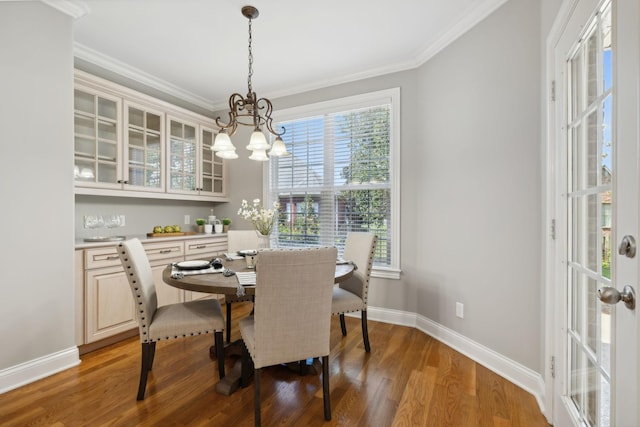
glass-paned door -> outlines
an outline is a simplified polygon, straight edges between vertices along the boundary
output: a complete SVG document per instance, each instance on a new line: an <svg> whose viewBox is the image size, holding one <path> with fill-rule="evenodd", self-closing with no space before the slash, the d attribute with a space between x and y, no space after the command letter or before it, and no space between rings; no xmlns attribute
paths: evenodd
<svg viewBox="0 0 640 427"><path fill-rule="evenodd" d="M121 186L120 155L120 127L119 123L120 109L120 99L86 90L76 88L74 92L74 177L77 185L90 186L108 188L116 188Z"/></svg>
<svg viewBox="0 0 640 427"><path fill-rule="evenodd" d="M600 287L611 285L610 274L611 257L610 244L611 224L603 224L604 203L611 207L612 197L612 123L611 3L607 2L592 20L566 62L568 82L567 131L568 164L567 201L568 221L571 244L568 249L567 276L570 306L567 332L569 365L568 378L571 399L577 410L589 426L609 426L611 383L611 306L600 302L597 292Z"/></svg>
<svg viewBox="0 0 640 427"><path fill-rule="evenodd" d="M169 191L176 192L185 192L189 193L196 192L198 187L197 174L197 125L181 121L173 118L169 118L169 161L168 165L169 183Z"/></svg>
<svg viewBox="0 0 640 427"><path fill-rule="evenodd" d="M214 156L215 152L211 150L214 142L216 132L214 130L201 126L201 177L199 190L202 195L224 195L223 178L223 173L224 161L220 157Z"/></svg>
<svg viewBox="0 0 640 427"><path fill-rule="evenodd" d="M636 310L612 298L606 304L600 300L600 292L615 292L620 298L624 285L637 286L639 271L637 259L618 252L617 248L624 235L638 236L640 179L638 173L639 123L640 32L638 26L640 3L634 0L573 0L554 50L555 73L558 90L556 110L558 155L558 212L559 221L558 282L564 303L557 309L556 376L554 382L553 425L607 426L628 427L640 425L640 410L638 406L639 365L638 350L639 322Z"/></svg>
<svg viewBox="0 0 640 427"><path fill-rule="evenodd" d="M127 155L125 164L127 165L125 181L129 188L138 187L147 191L164 191L163 169L162 165L163 155L162 144L164 132L164 116L161 112L152 110L135 104L125 103L125 121L127 125L126 138Z"/></svg>

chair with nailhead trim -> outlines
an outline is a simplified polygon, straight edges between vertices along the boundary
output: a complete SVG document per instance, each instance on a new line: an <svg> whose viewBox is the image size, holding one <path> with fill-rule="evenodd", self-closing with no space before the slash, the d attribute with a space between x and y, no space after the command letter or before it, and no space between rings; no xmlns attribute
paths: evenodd
<svg viewBox="0 0 640 427"><path fill-rule="evenodd" d="M228 242L228 247L227 252L233 254L239 251L257 249L258 245L258 236L256 230L228 230L227 234ZM232 303L241 302L252 301L254 300L253 296L238 296L229 294L225 295L226 311L226 342L230 344L231 338L231 331Z"/></svg>
<svg viewBox="0 0 640 427"><path fill-rule="evenodd" d="M357 232L352 232L347 235L342 259L353 262L357 268L353 275L333 288L332 315L339 314L342 336L347 335L344 313L360 311L363 340L366 353L370 351L367 322L367 307L368 289L377 240L377 236L371 233Z"/></svg>
<svg viewBox="0 0 640 427"><path fill-rule="evenodd" d="M239 328L244 344L242 360L242 386L246 388L253 367L254 381L254 425L261 426L261 373L263 368L284 363L305 361L310 358L322 357L322 373L324 416L326 420L331 420L329 368L331 310L332 289L334 284L337 249L333 247L286 249L264 249L258 253L258 265L256 280L254 315L240 319Z"/></svg>
<svg viewBox="0 0 640 427"><path fill-rule="evenodd" d="M154 361L156 341L180 338L213 333L216 349L219 376L221 380L225 376L224 363L224 345L223 340L224 320L220 303L215 299L209 299L172 304L158 307L155 284L151 267L148 258L141 242L137 238L118 243L118 253L130 285L135 303L142 349L141 362L141 370L137 400L144 400L148 372L152 367Z"/></svg>

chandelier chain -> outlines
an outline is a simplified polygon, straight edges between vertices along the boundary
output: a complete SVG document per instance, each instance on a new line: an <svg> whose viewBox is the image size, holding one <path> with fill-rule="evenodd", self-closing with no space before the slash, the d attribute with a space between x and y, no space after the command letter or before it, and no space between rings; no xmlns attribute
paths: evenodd
<svg viewBox="0 0 640 427"><path fill-rule="evenodd" d="M253 65L252 42L252 19L249 19L249 23L248 27L249 27L248 50L248 87L248 93L250 94L253 92L252 87L252 82L251 80L253 72L252 63Z"/></svg>

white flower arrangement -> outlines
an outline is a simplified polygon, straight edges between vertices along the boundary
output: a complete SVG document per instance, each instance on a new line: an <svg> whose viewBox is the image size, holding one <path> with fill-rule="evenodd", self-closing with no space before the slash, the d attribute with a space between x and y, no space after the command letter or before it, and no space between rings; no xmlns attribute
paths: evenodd
<svg viewBox="0 0 640 427"><path fill-rule="evenodd" d="M241 206L237 214L246 220L252 222L255 228L259 234L267 236L270 235L273 226L276 221L278 212L280 208L280 204L278 202L274 202L273 209L265 209L260 203L260 199L254 199L251 206L247 201L243 199Z"/></svg>

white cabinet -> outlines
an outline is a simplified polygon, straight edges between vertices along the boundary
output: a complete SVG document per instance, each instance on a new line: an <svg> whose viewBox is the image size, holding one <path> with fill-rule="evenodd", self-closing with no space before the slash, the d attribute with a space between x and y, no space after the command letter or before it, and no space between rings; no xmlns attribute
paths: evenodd
<svg viewBox="0 0 640 427"><path fill-rule="evenodd" d="M215 157L211 148L216 133L215 124L212 119L83 72L75 70L75 103L74 114L75 134L75 188L77 194L223 202L227 201L225 161Z"/></svg>
<svg viewBox="0 0 640 427"><path fill-rule="evenodd" d="M84 344L91 343L138 327L134 301L128 280L122 268L115 245L85 250L84 255ZM154 274L158 301L158 306L184 301L184 291L170 286L162 281L162 270L171 262L179 261L184 259L184 246L183 241L178 242L154 243L144 245Z"/></svg>
<svg viewBox="0 0 640 427"><path fill-rule="evenodd" d="M119 260L115 247L103 247L85 250L84 257L84 285L83 289L84 301L84 344L89 343L127 331L137 327L137 321L135 315L135 307L128 282Z"/></svg>
<svg viewBox="0 0 640 427"><path fill-rule="evenodd" d="M135 306L127 279L121 267L110 267L87 271L85 281L86 285L85 294L86 299L85 304L86 311L85 326L85 342L90 343L137 327L137 321L135 313Z"/></svg>
<svg viewBox="0 0 640 427"><path fill-rule="evenodd" d="M74 174L76 186L111 189L121 189L122 174L121 160L121 100L117 97L93 88L77 85L74 92Z"/></svg>

